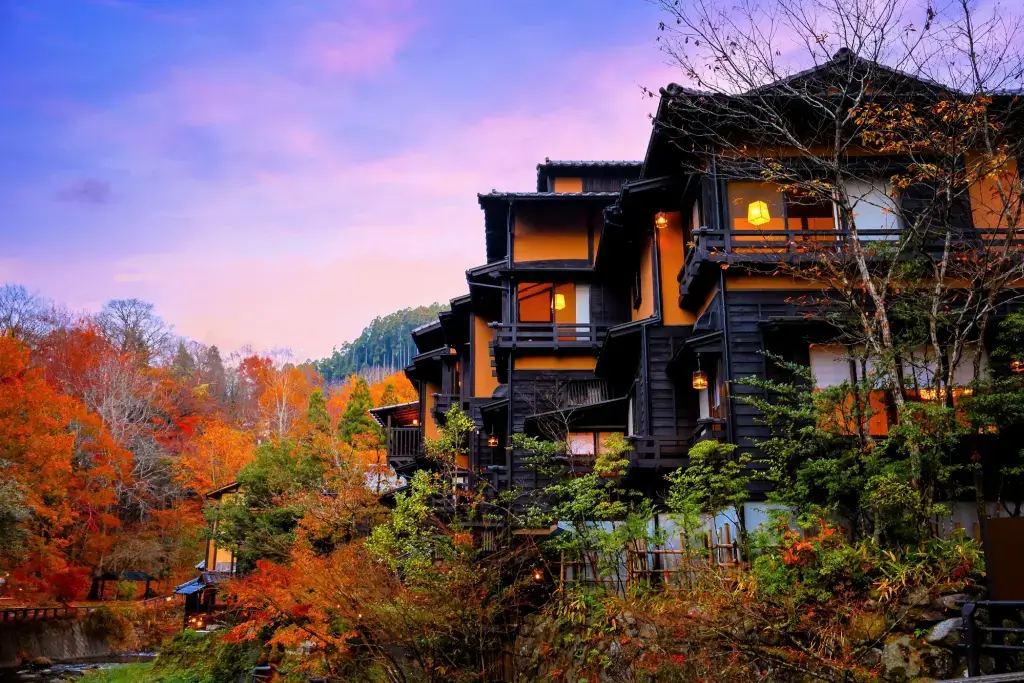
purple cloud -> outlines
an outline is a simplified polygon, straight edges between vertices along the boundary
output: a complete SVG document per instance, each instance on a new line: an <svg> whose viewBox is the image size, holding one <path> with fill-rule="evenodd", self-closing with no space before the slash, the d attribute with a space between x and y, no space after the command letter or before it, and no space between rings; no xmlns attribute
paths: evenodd
<svg viewBox="0 0 1024 683"><path fill-rule="evenodd" d="M81 178L59 189L56 194L57 199L61 201L89 205L106 205L111 199L111 187L109 183L93 178Z"/></svg>

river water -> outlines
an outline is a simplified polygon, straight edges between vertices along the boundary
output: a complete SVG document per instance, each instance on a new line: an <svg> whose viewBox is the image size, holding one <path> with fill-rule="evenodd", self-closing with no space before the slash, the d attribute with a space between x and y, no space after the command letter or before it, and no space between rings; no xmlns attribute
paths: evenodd
<svg viewBox="0 0 1024 683"><path fill-rule="evenodd" d="M51 667L43 669L35 669L27 667L0 669L0 683L48 683L60 681L71 681L76 680L90 670L115 667L130 663L151 661L156 658L156 653L142 653L142 654L63 663L55 663Z"/></svg>

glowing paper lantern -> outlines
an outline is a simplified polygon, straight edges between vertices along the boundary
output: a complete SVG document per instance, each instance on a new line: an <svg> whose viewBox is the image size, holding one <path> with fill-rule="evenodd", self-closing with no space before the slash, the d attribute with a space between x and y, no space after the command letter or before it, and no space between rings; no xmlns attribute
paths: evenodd
<svg viewBox="0 0 1024 683"><path fill-rule="evenodd" d="M763 225L770 222L771 218L768 206L764 201L754 201L749 204L748 209L748 214L747 218L749 223L755 226Z"/></svg>

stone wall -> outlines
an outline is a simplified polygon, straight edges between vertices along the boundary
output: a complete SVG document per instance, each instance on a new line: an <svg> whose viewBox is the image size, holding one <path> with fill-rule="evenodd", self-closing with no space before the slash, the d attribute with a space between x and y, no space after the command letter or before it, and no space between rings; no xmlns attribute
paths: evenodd
<svg viewBox="0 0 1024 683"><path fill-rule="evenodd" d="M0 623L0 668L15 667L24 659L32 659L41 657L52 660L68 660L112 655L112 649L106 637L101 634L92 633L89 622L83 619L68 619L47 621L24 621Z"/></svg>

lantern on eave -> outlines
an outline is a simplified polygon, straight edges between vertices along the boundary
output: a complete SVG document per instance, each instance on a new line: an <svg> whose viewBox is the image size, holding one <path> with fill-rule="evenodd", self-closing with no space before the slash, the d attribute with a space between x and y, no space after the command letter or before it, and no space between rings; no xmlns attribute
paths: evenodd
<svg viewBox="0 0 1024 683"><path fill-rule="evenodd" d="M1010 364L1010 368L1011 372L1018 373L1024 372L1024 361L1020 360L1013 360Z"/></svg>
<svg viewBox="0 0 1024 683"><path fill-rule="evenodd" d="M487 441L487 445L492 448L496 448L499 444L499 440L495 435L491 435Z"/></svg>
<svg viewBox="0 0 1024 683"><path fill-rule="evenodd" d="M692 385L695 390L704 390L708 388L708 380L707 373L701 370L697 370L693 372L692 379Z"/></svg>
<svg viewBox="0 0 1024 683"><path fill-rule="evenodd" d="M748 209L747 219L749 223L755 226L760 226L768 223L771 219L769 208L766 202L758 200L750 203Z"/></svg>
<svg viewBox="0 0 1024 683"><path fill-rule="evenodd" d="M566 306L566 302L565 295L557 292L554 296L554 300L553 305L555 310L563 310Z"/></svg>
<svg viewBox="0 0 1024 683"><path fill-rule="evenodd" d="M669 223L668 215L663 212L659 212L655 214L655 221L654 219L655 228L659 229L663 229L667 227Z"/></svg>

